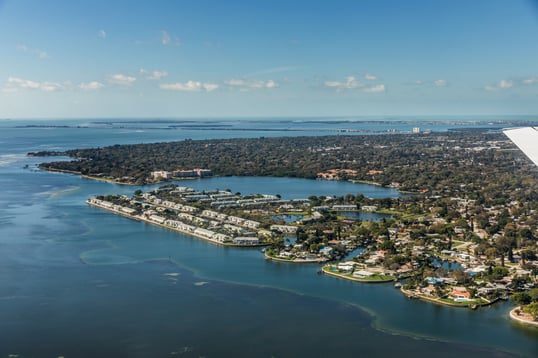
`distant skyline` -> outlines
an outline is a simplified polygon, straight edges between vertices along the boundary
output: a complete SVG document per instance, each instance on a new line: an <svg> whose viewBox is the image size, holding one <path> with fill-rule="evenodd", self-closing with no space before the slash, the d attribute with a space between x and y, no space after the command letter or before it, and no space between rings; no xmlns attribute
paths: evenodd
<svg viewBox="0 0 538 358"><path fill-rule="evenodd" d="M0 118L221 117L429 115L479 115L538 114L538 0L488 0L390 1L386 0L274 1L139 0L135 1L0 0Z"/></svg>

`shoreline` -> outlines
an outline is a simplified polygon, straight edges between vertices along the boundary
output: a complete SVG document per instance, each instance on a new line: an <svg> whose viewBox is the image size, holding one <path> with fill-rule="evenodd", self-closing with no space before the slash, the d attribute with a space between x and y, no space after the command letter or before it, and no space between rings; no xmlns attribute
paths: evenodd
<svg viewBox="0 0 538 358"><path fill-rule="evenodd" d="M474 309L479 307L483 307L491 305L497 302L500 299L496 299L488 302L482 303L475 303L463 304L451 303L442 301L438 298L428 297L424 295L409 291L401 287L400 290L407 298L412 299L416 299L435 304L449 307L460 308L465 308ZM486 299L481 299L484 300Z"/></svg>
<svg viewBox="0 0 538 358"><path fill-rule="evenodd" d="M521 306L518 306L509 311L509 318L517 322L525 325L534 327L538 328L538 321L535 321L524 318L519 315L516 314L516 310L521 310ZM528 315L523 316L527 318Z"/></svg>
<svg viewBox="0 0 538 358"><path fill-rule="evenodd" d="M136 216L126 213L110 208L105 207L89 201L89 199L85 201L90 206L105 210L133 220L138 221L157 226L183 234L192 237L223 246L232 247L240 247L244 248L261 247L268 246L268 243L250 244L238 244L222 242L205 237L200 235L196 235L195 233L179 229L180 228L173 227L155 222L140 216Z"/></svg>
<svg viewBox="0 0 538 358"><path fill-rule="evenodd" d="M288 259L280 258L268 255L265 251L264 256L266 260L270 260L278 262L282 262L299 264L304 263L322 263L327 261L328 260L324 258L308 259L292 259L294 260Z"/></svg>
<svg viewBox="0 0 538 358"><path fill-rule="evenodd" d="M374 280L362 279L343 275L329 271L326 267L322 267L322 273L335 277L347 280L363 283L374 283L372 284L385 283L394 282L395 277L390 279L382 280Z"/></svg>
<svg viewBox="0 0 538 358"><path fill-rule="evenodd" d="M138 185L138 184L126 182L122 182L111 179L104 178L88 175L83 174L80 172L73 171L69 170L61 169L46 167L37 167L41 170L45 170L46 171L59 173L70 174L78 176L85 179L92 180L100 181L114 184L123 185L129 185L133 186ZM144 185L152 185L150 184L141 184Z"/></svg>
<svg viewBox="0 0 538 358"><path fill-rule="evenodd" d="M194 180L199 178L173 178L169 180L165 180L147 183L139 184L132 182L123 182L112 179L105 178L89 175L76 171L46 167L42 167L38 166L38 169L53 172L76 175L82 178L92 180L106 182L119 185L138 186L145 186L157 184L166 184L175 181L190 180ZM402 190L388 186L384 186L380 183L366 180L344 179L334 180L331 181L344 182L349 182L353 184L358 184L371 185L377 187L396 190L399 194L418 194L416 193ZM271 178L288 178L288 176L281 177L269 175L253 175L256 176ZM310 180L321 180L318 178L302 177L298 176L294 178ZM222 176L217 174L211 177L218 177ZM244 177L241 175L234 175L238 177Z"/></svg>
<svg viewBox="0 0 538 358"><path fill-rule="evenodd" d="M105 182L115 184L122 185L126 185L135 186L138 184L126 182L121 182L111 179L102 178L88 175L84 175L79 173L78 175L82 178L90 180L93 180ZM149 184L145 184L143 185L147 185Z"/></svg>

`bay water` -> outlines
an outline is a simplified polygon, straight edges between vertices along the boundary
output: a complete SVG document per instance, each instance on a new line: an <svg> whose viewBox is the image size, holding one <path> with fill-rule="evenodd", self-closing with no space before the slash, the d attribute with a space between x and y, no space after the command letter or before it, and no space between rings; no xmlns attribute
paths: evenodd
<svg viewBox="0 0 538 358"><path fill-rule="evenodd" d="M150 124L96 125L89 121L0 121L0 356L17 355L21 357L87 357L104 356L127 357L316 356L383 357L391 355L408 356L538 356L538 330L518 325L507 319L512 303L505 302L475 311L437 306L424 302L408 300L389 284L372 285L341 280L317 274L320 265L298 265L265 261L259 249L222 247L161 228L117 216L84 204L87 198L100 194L130 194L137 189L147 190L152 187L124 186L84 179L77 176L36 170L36 165L51 158L26 157L29 151L101 146L114 144L210 138L280 135L321 135L326 131L255 131L256 127L278 126L275 122L247 122L252 130L192 129L184 130L164 128L140 129ZM234 192L279 194L286 198L300 198L312 195L340 195L361 193L370 197L399 196L395 190L343 182L332 182L286 178L234 177L215 178L178 182L197 189L230 189ZM29 127L28 123L34 124L47 127Z"/></svg>

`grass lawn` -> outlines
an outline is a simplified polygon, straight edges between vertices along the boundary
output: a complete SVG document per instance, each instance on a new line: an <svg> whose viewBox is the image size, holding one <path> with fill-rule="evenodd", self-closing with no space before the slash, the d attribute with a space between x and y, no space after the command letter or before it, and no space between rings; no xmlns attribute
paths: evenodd
<svg viewBox="0 0 538 358"><path fill-rule="evenodd" d="M342 278L363 282L384 282L393 281L396 277L392 275L387 275L375 274L371 276L365 277L357 277L350 273L341 273L333 266L329 265L323 267L323 271L338 276ZM331 269L334 268L334 270Z"/></svg>

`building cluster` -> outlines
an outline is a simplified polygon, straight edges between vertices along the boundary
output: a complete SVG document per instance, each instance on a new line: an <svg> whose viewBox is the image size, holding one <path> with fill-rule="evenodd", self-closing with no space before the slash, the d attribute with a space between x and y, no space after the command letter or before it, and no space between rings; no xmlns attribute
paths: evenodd
<svg viewBox="0 0 538 358"><path fill-rule="evenodd" d="M271 246L269 258L301 262L320 262L337 259L348 260L327 266L330 273L348 278L367 281L386 280L408 277L413 284L406 288L406 294L434 301L440 300L444 303L478 305L490 303L519 289L528 289L537 282L536 272L521 265L522 255L516 250L505 268L497 252L480 250L481 244L493 248L497 240L503 239L506 234L503 230L492 234L480 227L470 214L477 201L458 197L445 198L429 196L429 205L422 208L421 214L408 221L392 220L365 244L361 223L343 218L325 220L337 212L356 211L377 212L379 205L361 205L357 203L327 199L321 206L313 206L309 199L284 200L275 195L258 195L243 196L222 190L200 191L185 187L169 185L131 198L121 197L117 200L91 198L89 203L122 215L168 227L186 234L218 243L245 246L267 244L278 238L289 244ZM505 208L516 210L521 204L511 201L502 207L482 207L482 214L489 218L487 225L498 225ZM274 221L272 214L290 212L304 212L295 222ZM452 269L425 269L424 262L432 262L440 266L450 261ZM350 260L347 255L362 245L365 249L360 255ZM515 230L526 229L526 224L510 219ZM492 272L501 267L506 270L498 277L491 279ZM538 262L528 259L525 264L538 267ZM447 211L459 220L450 220L446 215ZM445 233L440 228L451 229ZM476 240L469 239L473 234Z"/></svg>
<svg viewBox="0 0 538 358"><path fill-rule="evenodd" d="M282 207L290 206L290 210L309 203L309 199L301 199L283 200L274 195L258 195L251 197L243 197L227 191L217 190L200 192L188 187L179 187L174 185L160 188L150 192L142 193L132 198L119 196L110 201L95 197L88 200L88 203L135 219L165 226L183 233L215 242L245 246L263 244L265 240L270 239L276 235L295 233L297 227L292 225L263 225L258 221L234 215L226 214L218 209L226 207L248 207L258 205L276 205Z"/></svg>
<svg viewBox="0 0 538 358"><path fill-rule="evenodd" d="M105 200L101 200L94 197L94 198L89 199L88 202L93 205L98 206L111 211L117 212L117 213L130 215L135 213L136 211L137 210L126 206L119 205Z"/></svg>
<svg viewBox="0 0 538 358"><path fill-rule="evenodd" d="M162 179L167 180L175 178L194 178L198 177L200 178L205 177L212 176L212 171L209 169L194 168L196 169L187 169L189 170L182 169L171 171L160 170L151 172L151 176L154 180L158 180Z"/></svg>

